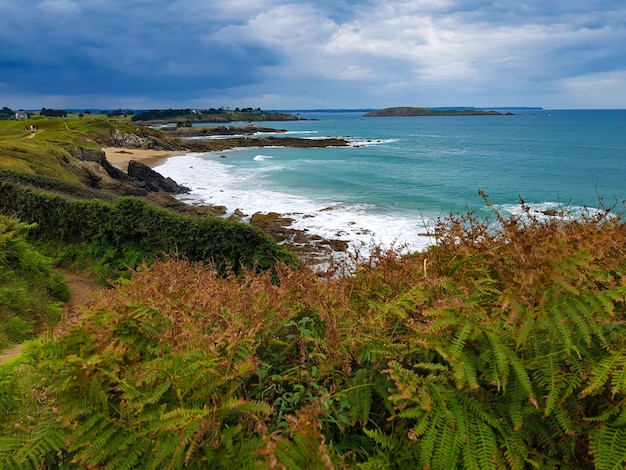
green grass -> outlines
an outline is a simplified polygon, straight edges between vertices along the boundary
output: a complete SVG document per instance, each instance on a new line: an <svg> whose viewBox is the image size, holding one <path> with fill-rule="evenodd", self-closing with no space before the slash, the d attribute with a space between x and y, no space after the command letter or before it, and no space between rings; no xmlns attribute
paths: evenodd
<svg viewBox="0 0 626 470"><path fill-rule="evenodd" d="M99 149L100 147L96 141L107 138L116 130L129 133L136 130L138 126L129 124L128 120L124 121L98 116L87 118L79 118L75 114L67 119L34 117L30 119L21 121L8 120L0 121L0 170L6 170L19 173L34 174L52 177L70 183L79 183L78 177L68 168L67 162L71 161L68 149L73 146L89 149ZM24 130L32 125L35 130Z"/></svg>

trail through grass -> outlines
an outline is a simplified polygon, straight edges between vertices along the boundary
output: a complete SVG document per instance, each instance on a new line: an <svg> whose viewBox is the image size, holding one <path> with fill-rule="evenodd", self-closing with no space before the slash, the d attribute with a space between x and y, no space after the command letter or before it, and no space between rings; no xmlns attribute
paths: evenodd
<svg viewBox="0 0 626 470"><path fill-rule="evenodd" d="M85 275L68 271L63 273L71 293L70 300L66 303L62 320L55 328L57 332L69 327L79 317L79 308L94 298L97 292L104 289L96 280ZM24 348L24 344L18 344L0 352L0 365L17 356L23 352Z"/></svg>

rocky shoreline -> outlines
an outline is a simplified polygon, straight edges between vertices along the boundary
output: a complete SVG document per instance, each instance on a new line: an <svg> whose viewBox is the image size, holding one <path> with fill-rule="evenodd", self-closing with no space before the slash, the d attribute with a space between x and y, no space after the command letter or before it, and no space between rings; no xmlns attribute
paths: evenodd
<svg viewBox="0 0 626 470"><path fill-rule="evenodd" d="M165 127L160 130L165 133L174 137L185 139L185 138L209 136L240 135L251 135L259 133L284 133L288 131L281 129L277 129L249 124L245 126L210 126L180 127Z"/></svg>
<svg viewBox="0 0 626 470"><path fill-rule="evenodd" d="M321 139L306 139L275 137L239 137L205 140L182 140L190 137L210 135L250 135L262 132L280 133L285 131L249 125L248 126L179 128L166 133L156 132L145 133L141 128L134 134L114 133L111 139L100 144L117 148L117 153L123 154L124 149L136 149L175 152L214 152L233 148L277 146L307 148L351 145L347 140L335 138ZM127 172L112 165L107 159L104 151L82 152L77 150L74 155L87 164L83 169L86 175L84 179L93 188L106 190L122 195L136 195L141 196L162 207L184 214L224 217L227 213L227 208L220 206L186 204L174 196L186 193L190 189L176 183L173 179L164 177L144 163L129 158ZM228 219L239 222L249 219L250 224L272 237L278 243L286 247L302 260L313 265L326 261L336 253L346 253L349 242L339 239L328 239L300 230L289 228L294 220L274 212L247 215L237 211ZM169 158L169 153L162 158Z"/></svg>

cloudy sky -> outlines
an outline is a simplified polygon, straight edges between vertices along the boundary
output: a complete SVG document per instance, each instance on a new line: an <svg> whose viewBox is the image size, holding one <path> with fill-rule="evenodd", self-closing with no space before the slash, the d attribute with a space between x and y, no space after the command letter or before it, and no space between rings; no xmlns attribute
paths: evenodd
<svg viewBox="0 0 626 470"><path fill-rule="evenodd" d="M15 108L79 108L260 107L264 109L375 108L404 105L419 106L541 106L551 109L592 108L626 108L626 2L622 0L105 0L0 0L0 106Z"/></svg>

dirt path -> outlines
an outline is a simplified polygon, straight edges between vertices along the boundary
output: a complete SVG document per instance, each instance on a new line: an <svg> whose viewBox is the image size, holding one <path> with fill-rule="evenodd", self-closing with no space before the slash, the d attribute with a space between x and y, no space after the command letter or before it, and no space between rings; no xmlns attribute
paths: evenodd
<svg viewBox="0 0 626 470"><path fill-rule="evenodd" d="M97 294L97 293L105 289L97 281L82 274L75 274L77 273L63 271L62 273L65 278L71 293L70 301L66 305L66 312L71 309L80 306L93 299Z"/></svg>
<svg viewBox="0 0 626 470"><path fill-rule="evenodd" d="M99 291L104 289L97 281L84 275L64 271L60 273L64 275L71 294L70 300L65 306L64 315L60 323L54 330L61 329L76 320L77 314L77 309L95 297ZM19 344L4 351L0 352L0 365L22 353L24 348L23 344Z"/></svg>

